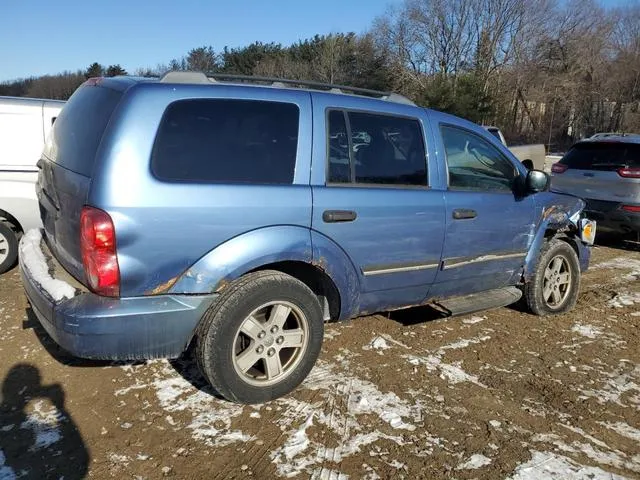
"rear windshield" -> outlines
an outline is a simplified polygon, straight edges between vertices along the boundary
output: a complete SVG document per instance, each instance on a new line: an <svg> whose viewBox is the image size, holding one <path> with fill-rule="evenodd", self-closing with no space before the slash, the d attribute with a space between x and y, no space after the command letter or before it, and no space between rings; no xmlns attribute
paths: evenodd
<svg viewBox="0 0 640 480"><path fill-rule="evenodd" d="M253 100L199 99L176 101L169 105L162 119L155 142L151 164L153 173L161 180L182 182L288 184L293 182L298 139L299 110L296 104Z"/></svg>
<svg viewBox="0 0 640 480"><path fill-rule="evenodd" d="M559 163L563 164L572 169L593 170L614 170L623 167L640 167L640 144L616 142L585 142L574 145L560 161Z"/></svg>
<svg viewBox="0 0 640 480"><path fill-rule="evenodd" d="M44 155L54 162L65 168L90 178L93 168L97 151L105 129L113 112L122 96L122 93L108 88L93 86L82 86L72 95L56 119L51 133L51 137L44 151Z"/></svg>

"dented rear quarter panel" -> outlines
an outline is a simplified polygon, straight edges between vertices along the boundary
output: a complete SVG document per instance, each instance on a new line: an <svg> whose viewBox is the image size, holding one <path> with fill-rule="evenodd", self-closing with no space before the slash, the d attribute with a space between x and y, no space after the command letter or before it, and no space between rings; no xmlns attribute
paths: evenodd
<svg viewBox="0 0 640 480"><path fill-rule="evenodd" d="M286 261L296 261L311 263L312 256L310 230L306 228L291 226L274 226L251 231L225 242L209 252L182 274L174 285L169 289L169 293L204 294L223 290L231 282L245 273L268 264Z"/></svg>
<svg viewBox="0 0 640 480"><path fill-rule="evenodd" d="M262 245L253 231L268 226L284 226L310 228L312 201L309 179L312 129L310 93L302 91L256 87L247 88L240 85L182 85L178 88L171 84L141 82L127 90L103 137L87 203L111 214L116 231L118 258L121 276L121 296L126 297L157 294L175 284L184 273L216 248L237 237L253 238L258 248ZM299 111L298 150L293 185L224 184L164 182L156 178L150 170L150 160L157 130L166 107L174 101L195 98L225 98L287 102L297 105ZM226 257L214 272L228 273L232 268ZM288 246L273 246L275 252ZM246 241L229 245L246 245ZM220 251L229 252L230 246Z"/></svg>

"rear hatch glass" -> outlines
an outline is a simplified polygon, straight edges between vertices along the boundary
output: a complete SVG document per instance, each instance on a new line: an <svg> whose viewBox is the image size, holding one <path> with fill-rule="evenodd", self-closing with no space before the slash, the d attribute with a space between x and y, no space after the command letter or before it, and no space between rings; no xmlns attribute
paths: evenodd
<svg viewBox="0 0 640 480"><path fill-rule="evenodd" d="M41 160L38 165L40 169L37 189L41 216L45 231L47 242L53 254L66 270L79 280L84 281L80 247L80 213L87 200L96 156L104 132L114 111L122 96L122 92L99 86L88 82L79 88L71 97L55 121Z"/></svg>
<svg viewBox="0 0 640 480"><path fill-rule="evenodd" d="M45 146L44 155L50 160L67 169L90 178L93 167L96 153L104 131L110 118L122 95L122 92L96 86L86 85L79 88L69 100L54 123L50 142Z"/></svg>
<svg viewBox="0 0 640 480"><path fill-rule="evenodd" d="M617 142L585 142L574 145L560 161L559 163L565 165L570 169L587 170L613 171L623 167L640 167L640 144Z"/></svg>

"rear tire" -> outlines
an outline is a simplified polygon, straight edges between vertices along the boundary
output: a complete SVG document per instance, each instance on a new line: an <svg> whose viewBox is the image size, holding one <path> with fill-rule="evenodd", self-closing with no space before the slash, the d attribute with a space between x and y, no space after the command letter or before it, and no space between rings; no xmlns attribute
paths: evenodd
<svg viewBox="0 0 640 480"><path fill-rule="evenodd" d="M305 379L313 367L321 349L324 324L321 306L316 296L305 284L290 276L276 271L260 271L246 275L227 287L216 302L205 313L198 328L195 355L201 372L218 393L230 401L241 403L263 403L280 397L292 391Z"/></svg>
<svg viewBox="0 0 640 480"><path fill-rule="evenodd" d="M0 274L4 273L10 269L15 265L18 255L18 241L15 232L4 222L0 221Z"/></svg>
<svg viewBox="0 0 640 480"><path fill-rule="evenodd" d="M524 285L524 298L529 309L535 314L540 316L561 314L570 310L576 305L580 286L580 269L578 256L572 247L566 242L556 239L551 239L543 245L533 276L529 282Z"/></svg>

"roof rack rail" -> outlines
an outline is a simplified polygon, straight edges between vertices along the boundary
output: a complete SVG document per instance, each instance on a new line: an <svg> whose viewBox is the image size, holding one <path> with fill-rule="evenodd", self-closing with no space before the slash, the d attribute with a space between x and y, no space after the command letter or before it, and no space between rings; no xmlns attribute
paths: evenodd
<svg viewBox="0 0 640 480"><path fill-rule="evenodd" d="M278 87L291 86L298 86L321 90L325 90L335 93L342 93L346 92L378 98L384 100L410 105L416 105L411 100L397 93L373 90L364 88L333 84L314 81L287 79L271 77L227 74L198 72L192 71L170 71L163 75L160 80L161 82L172 83L186 83L207 84L214 83L218 81L232 81L256 83L263 83Z"/></svg>

